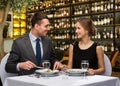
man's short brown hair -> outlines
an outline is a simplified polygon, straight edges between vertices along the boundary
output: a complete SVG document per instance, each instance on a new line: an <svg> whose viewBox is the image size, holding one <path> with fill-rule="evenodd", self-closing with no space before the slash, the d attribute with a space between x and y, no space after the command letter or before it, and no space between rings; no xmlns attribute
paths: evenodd
<svg viewBox="0 0 120 86"><path fill-rule="evenodd" d="M42 12L36 12L33 16L31 20L32 27L34 27L35 24L39 24L42 19L49 19L47 15Z"/></svg>

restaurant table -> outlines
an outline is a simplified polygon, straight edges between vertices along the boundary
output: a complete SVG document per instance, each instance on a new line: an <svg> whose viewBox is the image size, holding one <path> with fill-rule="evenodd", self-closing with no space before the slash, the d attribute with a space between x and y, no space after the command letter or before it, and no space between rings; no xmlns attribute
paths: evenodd
<svg viewBox="0 0 120 86"><path fill-rule="evenodd" d="M38 78L33 76L25 75L27 76L22 76L10 77L5 80L4 86L120 86L120 83L118 78L116 77L100 76L102 75L87 76L87 77L83 79L83 78L79 76L80 77L76 76L77 77L73 76L65 76L68 78L64 78L66 77L62 75L58 76L51 77L47 78L43 77Z"/></svg>

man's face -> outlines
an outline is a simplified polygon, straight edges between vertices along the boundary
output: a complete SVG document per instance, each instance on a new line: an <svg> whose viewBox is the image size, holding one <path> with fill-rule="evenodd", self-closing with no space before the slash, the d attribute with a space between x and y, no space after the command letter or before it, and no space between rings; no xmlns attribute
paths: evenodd
<svg viewBox="0 0 120 86"><path fill-rule="evenodd" d="M35 24L35 29L38 36L46 36L47 34L50 29L50 23L48 19L42 19L40 22L40 24Z"/></svg>

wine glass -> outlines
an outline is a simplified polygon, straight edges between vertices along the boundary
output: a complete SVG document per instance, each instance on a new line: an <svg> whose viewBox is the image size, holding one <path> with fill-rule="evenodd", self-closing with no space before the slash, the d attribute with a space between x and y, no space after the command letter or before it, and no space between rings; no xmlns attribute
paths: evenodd
<svg viewBox="0 0 120 86"><path fill-rule="evenodd" d="M87 71L89 67L89 61L87 60L82 60L81 63L81 68L83 72L83 76L85 79Z"/></svg>
<svg viewBox="0 0 120 86"><path fill-rule="evenodd" d="M51 65L49 60L44 60L43 62L43 66L46 72L47 71L49 70ZM45 77L48 78L47 75L47 73L45 73Z"/></svg>

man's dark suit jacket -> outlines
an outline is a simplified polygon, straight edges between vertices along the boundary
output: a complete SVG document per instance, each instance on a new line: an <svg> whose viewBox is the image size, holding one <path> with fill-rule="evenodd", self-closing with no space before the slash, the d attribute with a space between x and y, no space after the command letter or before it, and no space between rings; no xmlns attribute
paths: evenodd
<svg viewBox="0 0 120 86"><path fill-rule="evenodd" d="M20 71L17 70L17 67L16 67L19 62L24 62L29 60L30 61L36 64L37 64L35 55L33 50L32 45L30 41L29 35L27 34L26 36L18 38L19 39L14 40L12 47L12 49L10 53L10 55L7 61L6 66L5 68L7 72L12 73L18 73L19 75L23 75L30 74L34 73L35 69L32 69L28 71L20 69ZM50 60L50 61L53 67L54 62L57 61L57 60L54 53L52 49L52 40L50 38L46 37L41 37L41 39L43 47L43 56L42 61L45 60Z"/></svg>

